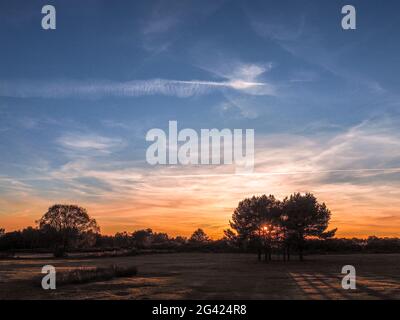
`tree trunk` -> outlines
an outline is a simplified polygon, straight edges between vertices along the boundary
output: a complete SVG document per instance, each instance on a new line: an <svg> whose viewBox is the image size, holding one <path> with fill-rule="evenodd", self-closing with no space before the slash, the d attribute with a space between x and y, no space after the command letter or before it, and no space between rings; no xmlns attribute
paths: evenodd
<svg viewBox="0 0 400 320"><path fill-rule="evenodd" d="M303 253L304 245L305 241L303 233L300 233L299 236L299 248L298 246L299 252L299 260L302 261L304 260Z"/></svg>
<svg viewBox="0 0 400 320"><path fill-rule="evenodd" d="M302 261L304 260L303 254L304 242L303 238L301 236L301 239L299 245L299 260Z"/></svg>
<svg viewBox="0 0 400 320"><path fill-rule="evenodd" d="M262 252L261 254L261 249L258 249L258 261L261 261L262 256L261 258Z"/></svg>

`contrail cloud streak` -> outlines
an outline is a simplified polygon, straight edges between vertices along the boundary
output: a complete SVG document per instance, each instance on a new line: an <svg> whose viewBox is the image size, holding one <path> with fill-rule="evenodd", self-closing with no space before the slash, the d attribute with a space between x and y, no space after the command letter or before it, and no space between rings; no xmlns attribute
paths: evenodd
<svg viewBox="0 0 400 320"><path fill-rule="evenodd" d="M192 80L188 81L161 79L151 79L149 80L137 80L125 82L115 82L99 81L91 82L83 81L37 82L30 81L4 82L0 82L0 96L22 98L59 98L76 97L99 98L107 96L117 96L128 97L157 95L174 96L182 98L205 94L218 90L232 90L241 92L252 95L275 95L275 88L271 85L267 83L238 80L220 81L208 81Z"/></svg>

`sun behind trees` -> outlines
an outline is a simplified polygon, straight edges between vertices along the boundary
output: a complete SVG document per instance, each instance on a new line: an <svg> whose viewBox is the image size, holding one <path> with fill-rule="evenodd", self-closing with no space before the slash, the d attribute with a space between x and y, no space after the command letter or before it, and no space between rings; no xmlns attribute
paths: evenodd
<svg viewBox="0 0 400 320"><path fill-rule="evenodd" d="M296 193L281 201L277 200L272 194L268 196L264 195L245 199L239 203L232 216L231 227L236 233L231 230L225 230L225 236L233 242L244 247L253 247L257 249L258 253L258 259L261 260L262 251L264 250L265 260L272 260L272 251L282 252L284 260L289 259L291 250L294 249L298 251L300 260L303 260L303 251L306 238L315 238L326 239L335 236L336 229L326 232L331 214L324 203L320 204L314 196L310 193L303 195Z"/></svg>

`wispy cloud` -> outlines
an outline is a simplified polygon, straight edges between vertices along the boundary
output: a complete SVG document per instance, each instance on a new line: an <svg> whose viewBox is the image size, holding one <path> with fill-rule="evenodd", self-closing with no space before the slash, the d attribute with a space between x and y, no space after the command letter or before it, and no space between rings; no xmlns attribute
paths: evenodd
<svg viewBox="0 0 400 320"><path fill-rule="evenodd" d="M201 68L219 77L227 79L227 82L242 90L233 90L224 92L225 101L218 104L217 109L224 115L228 112L235 109L239 110L240 117L251 119L257 118L266 108L269 102L261 98L270 97L276 97L281 95L281 90L275 83L265 80L265 76L273 67L272 62L264 63L245 63L241 61L235 60L230 61L226 58L221 64L217 58L218 64L213 63L206 65L200 65Z"/></svg>
<svg viewBox="0 0 400 320"><path fill-rule="evenodd" d="M40 82L41 81L0 82L0 96L24 98L36 97L45 98L65 98L70 97L93 98L100 98L106 96L129 96L133 97L137 96L154 95L176 96L182 98L209 93L218 90L232 90L241 92L252 95L274 95L275 91L274 87L268 83L262 82L247 81L242 79L236 79L232 78L225 81L182 80L155 79L147 80L137 80L126 82L103 82L99 81L89 82L68 81Z"/></svg>
<svg viewBox="0 0 400 320"><path fill-rule="evenodd" d="M143 48L147 51L156 55L169 49L176 41L180 39L185 32L190 26L198 24L202 20L212 15L226 0L203 1L201 4L196 1L177 1L171 0L167 2L163 1L157 1L150 10L146 10L143 14L141 22L139 26Z"/></svg>
<svg viewBox="0 0 400 320"><path fill-rule="evenodd" d="M124 146L124 140L117 138L111 138L93 134L85 135L73 133L67 133L57 139L57 143L61 145L60 146L69 151L82 152L92 152L94 151L106 154L108 154L115 150Z"/></svg>
<svg viewBox="0 0 400 320"><path fill-rule="evenodd" d="M79 202L88 207L100 222L109 226L119 224L135 227L154 227L155 218L169 232L187 234L189 227L209 221L217 227L212 231L214 236L219 236L222 228L226 227L233 209L242 198L256 194L271 193L281 198L292 192L314 192L321 201L325 201L333 213L333 225L339 227L342 236L349 234L362 236L375 231L367 224L375 222L379 217L398 216L394 209L400 207L399 177L400 171L400 140L396 129L399 124L391 117L367 120L340 133L318 136L272 134L258 137L256 147L256 164L254 174L246 175L235 174L233 166L173 166L148 167L145 163L121 162L108 158L94 157L71 158L67 164L24 179L1 179L0 184L12 184L32 197L34 196L32 183L46 183L48 188L41 188L41 193L50 188L54 193L41 196L42 202L44 198ZM108 152L120 143L119 139L93 136L65 135L59 141L63 147L78 150ZM392 234L397 231L390 227L390 221L384 220L379 234ZM179 217L182 223L169 224L173 217Z"/></svg>
<svg viewBox="0 0 400 320"><path fill-rule="evenodd" d="M244 92L251 95L277 95L277 89L275 85L262 79L262 76L270 71L273 67L272 63L247 63L235 60L230 61L225 56L222 63L219 58L210 63L204 64L197 64L198 67L219 77L226 79L223 83L233 88Z"/></svg>
<svg viewBox="0 0 400 320"><path fill-rule="evenodd" d="M231 70L226 70L224 74L225 74L225 77L232 79L242 79L248 81L253 81L263 74L271 70L272 68L272 63L262 64L256 64L252 63L248 64L243 63L239 63L235 66L231 66L234 67L229 69Z"/></svg>
<svg viewBox="0 0 400 320"><path fill-rule="evenodd" d="M383 94L387 92L386 88L378 81L360 72L356 68L352 68L344 63L350 59L346 54L352 51L363 42L366 41L368 36L360 36L358 41L334 46L334 42L326 42L323 33L308 21L305 14L298 13L300 16L284 22L275 19L272 15L269 20L255 12L248 12L248 16L252 27L257 34L266 39L275 41L280 47L295 57L299 58L311 65L319 67L321 71L327 71L331 74L341 78L353 84L357 84L375 94ZM290 82L309 81L309 79L302 78L298 79L294 78Z"/></svg>

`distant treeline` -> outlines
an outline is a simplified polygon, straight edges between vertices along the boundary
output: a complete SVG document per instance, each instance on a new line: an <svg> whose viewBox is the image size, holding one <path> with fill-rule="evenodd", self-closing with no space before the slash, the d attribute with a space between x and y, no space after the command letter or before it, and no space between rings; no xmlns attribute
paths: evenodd
<svg viewBox="0 0 400 320"><path fill-rule="evenodd" d="M314 195L309 193L303 194L295 193L279 201L272 195L253 196L240 201L233 213L230 223L231 229L224 230L224 237L218 240L211 240L202 229L198 229L188 238L179 236L171 238L168 234L154 232L150 229L137 230L131 233L125 232L117 233L113 236L101 235L99 227L95 219L91 218L85 209L76 205L62 204L54 204L37 222L37 227L29 227L19 231L7 232L0 228L0 256L9 256L18 251L44 252L48 251L53 253L55 257L62 257L73 251L123 251L130 254L147 251L157 252L178 251L239 252L256 252L260 261L263 254L266 261L272 260L273 255L279 255L285 260L290 260L292 253L298 254L300 260L303 260L303 253L327 253L382 252L389 253L400 252L400 238L384 238L370 237L366 239L341 239L335 238L336 229L328 230L331 213L324 203L319 203Z"/></svg>
<svg viewBox="0 0 400 320"><path fill-rule="evenodd" d="M106 251L123 249L141 251L151 250L160 251L177 251L175 252L188 251L219 252L256 252L258 248L250 246L244 248L226 237L216 240L212 240L206 235L202 229L197 229L190 238L180 236L172 237L165 233L160 233L154 232L150 229L144 229L135 231L131 233L125 232L120 232L112 236L98 234L88 234L77 241L67 249L71 251ZM304 252L309 254L328 253L400 253L400 238L382 238L371 236L366 239L362 239L354 238L350 239L344 238L333 238L324 240L314 239L308 239L305 241ZM39 228L28 227L19 231L6 232L0 230L0 251L11 254L19 251L44 252L52 252L54 249L54 236ZM278 250L272 253L281 253Z"/></svg>
<svg viewBox="0 0 400 320"><path fill-rule="evenodd" d="M154 249L178 251L196 250L205 251L233 251L237 249L226 238L215 240L210 239L202 229L195 230L190 238L179 236L175 237L171 237L166 233L158 233L148 228L149 229L138 230L131 233L125 232L119 232L112 236L104 235L99 233L87 232L82 232L73 237L68 237L68 243L65 250L70 252L79 251L106 251L123 249L132 250L145 250ZM31 251L34 252L53 252L55 245L59 244L62 237L58 232L52 232L52 229L28 227L22 230L9 232L0 231L0 251L7 252Z"/></svg>

